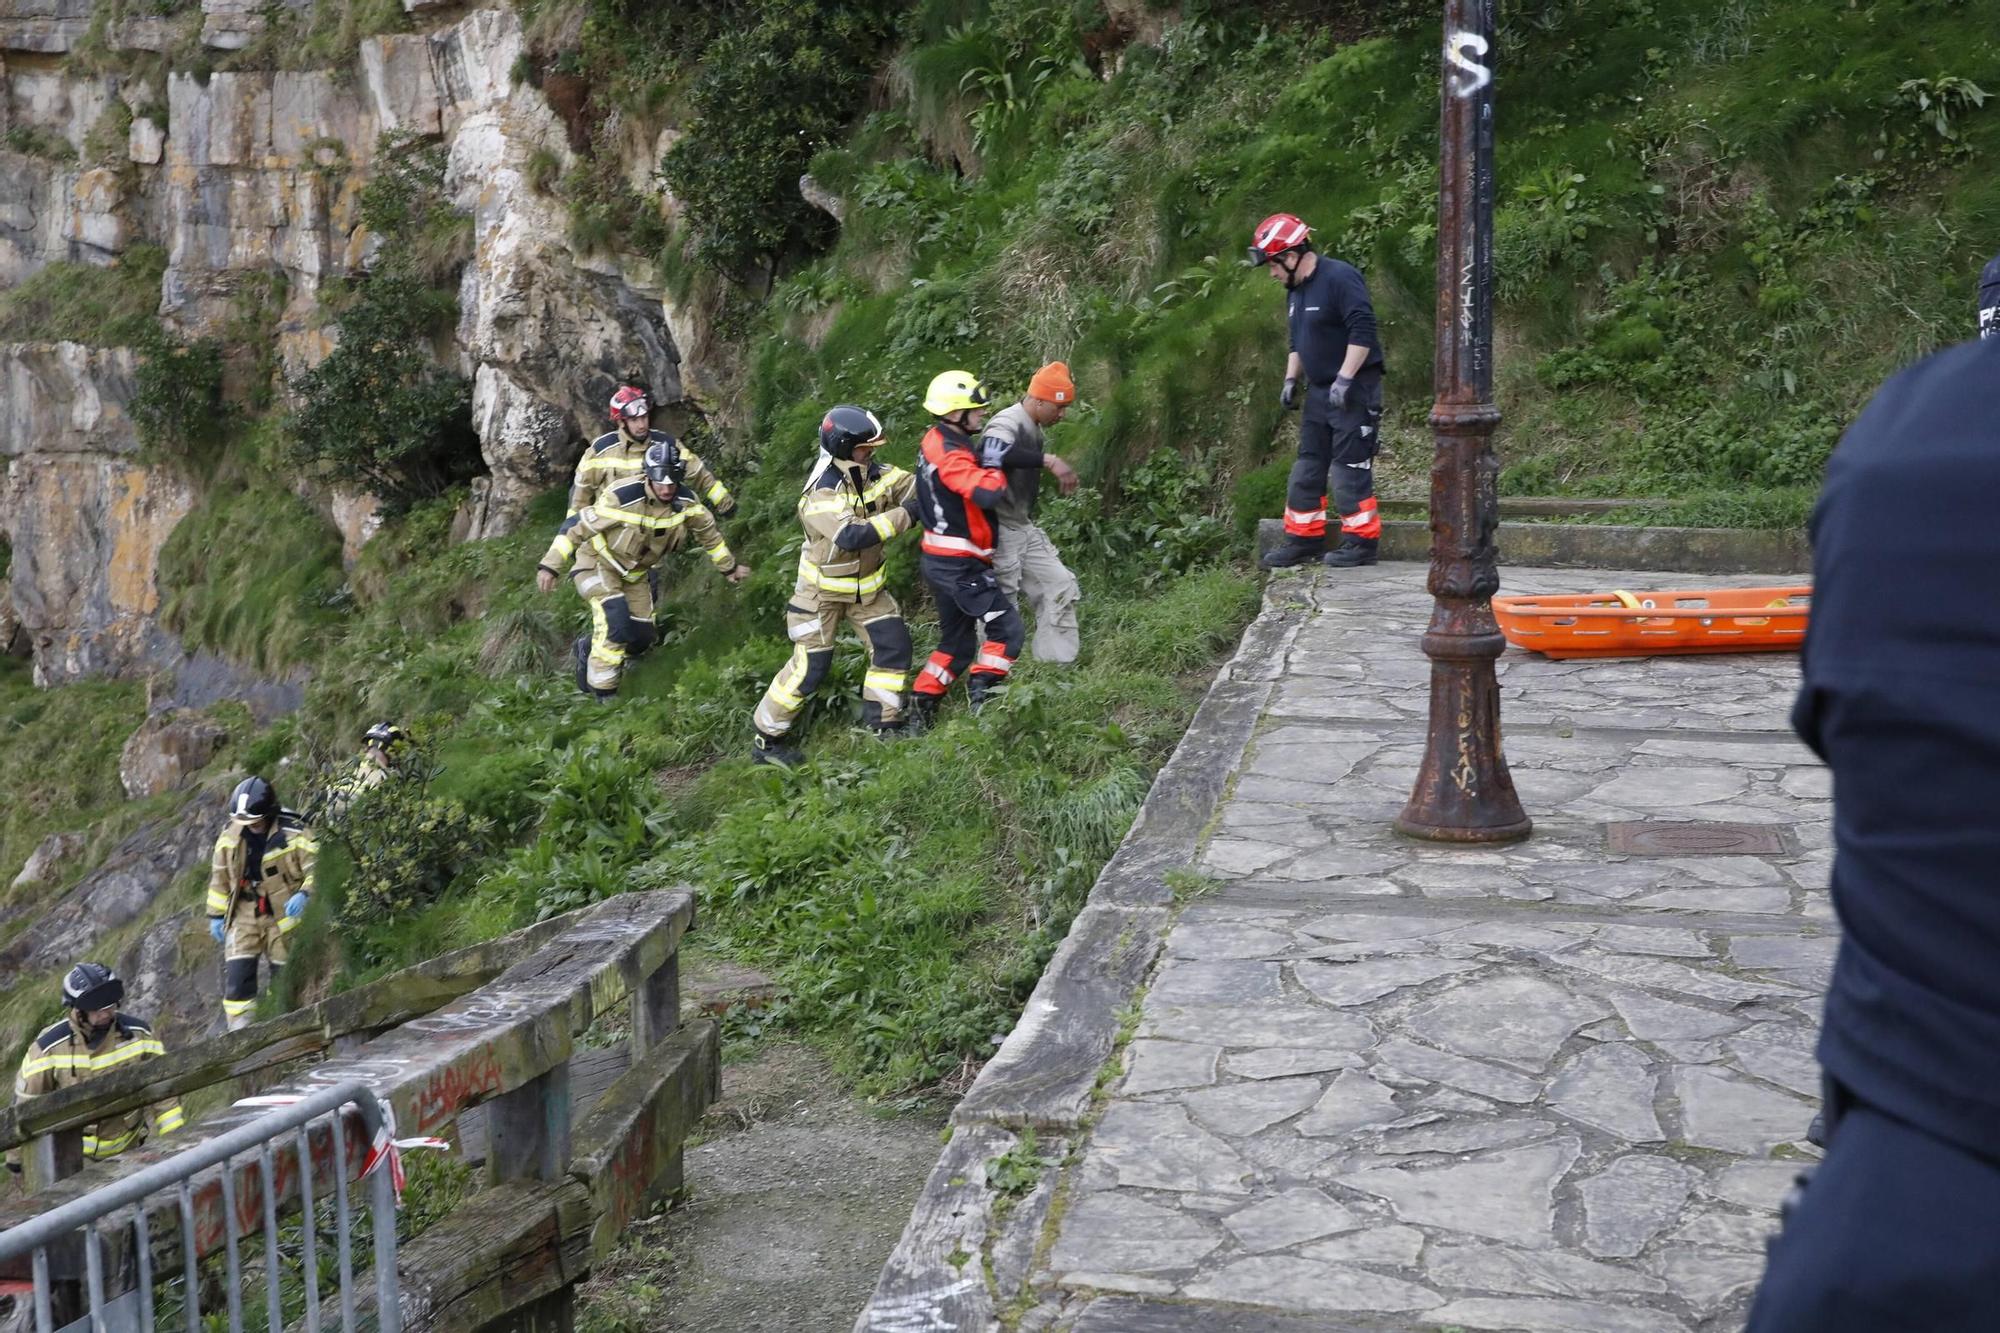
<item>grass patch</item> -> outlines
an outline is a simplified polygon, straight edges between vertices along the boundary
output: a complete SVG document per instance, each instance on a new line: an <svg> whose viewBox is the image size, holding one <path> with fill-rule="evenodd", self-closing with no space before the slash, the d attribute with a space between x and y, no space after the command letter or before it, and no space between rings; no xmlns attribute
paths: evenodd
<svg viewBox="0 0 2000 1333"><path fill-rule="evenodd" d="M134 245L109 266L64 262L51 263L0 294L0 342L39 342L72 341L94 346L127 346L140 343L156 330L161 281L167 262L166 250L156 245Z"/></svg>

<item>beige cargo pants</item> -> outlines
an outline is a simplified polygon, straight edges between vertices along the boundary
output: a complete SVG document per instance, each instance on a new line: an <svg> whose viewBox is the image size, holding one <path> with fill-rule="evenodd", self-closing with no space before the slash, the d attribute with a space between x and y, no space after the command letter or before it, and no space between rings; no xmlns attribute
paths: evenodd
<svg viewBox="0 0 2000 1333"><path fill-rule="evenodd" d="M1077 606L1082 597L1076 576L1062 563L1058 550L1038 525L999 523L993 570L1003 591L1017 609L1032 612L1033 637L1027 651L1037 659L1054 663L1073 663L1080 650L1080 633Z"/></svg>

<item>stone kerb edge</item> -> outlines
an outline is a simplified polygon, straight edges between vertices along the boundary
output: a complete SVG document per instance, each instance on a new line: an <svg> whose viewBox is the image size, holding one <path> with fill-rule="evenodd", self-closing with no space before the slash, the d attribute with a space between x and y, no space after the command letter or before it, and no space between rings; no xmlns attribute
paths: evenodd
<svg viewBox="0 0 2000 1333"><path fill-rule="evenodd" d="M1309 593L1289 582L1267 586L1264 607L1212 683L1188 728L1038 983L1018 1023L953 1113L951 1138L915 1203L911 1218L854 1327L856 1333L886 1333L909 1328L994 1327L996 1294L987 1288L981 1254L992 1240L992 1270L1004 1303L1025 1287L1035 1244L1057 1191L1062 1162L1086 1125L1100 1072L1117 1047L1120 1022L1162 948L1174 912L1164 873L1189 865L1276 685L1286 655L1310 608ZM1040 1179L1028 1193L1004 1208L985 1178L985 1163L1013 1149L1028 1129L1039 1131Z"/></svg>

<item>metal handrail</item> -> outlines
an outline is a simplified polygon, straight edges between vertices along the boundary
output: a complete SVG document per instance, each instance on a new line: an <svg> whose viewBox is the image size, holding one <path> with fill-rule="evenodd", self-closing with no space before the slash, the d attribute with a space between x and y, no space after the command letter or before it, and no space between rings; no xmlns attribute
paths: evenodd
<svg viewBox="0 0 2000 1333"><path fill-rule="evenodd" d="M192 1282L194 1266L193 1216L186 1183L201 1171L255 1150L264 1168L268 1255L275 1255L276 1226L270 1169L273 1141L290 1134L300 1155L301 1198L309 1200L312 1165L304 1130L313 1120L351 1105L357 1109L372 1141L388 1123L380 1101L364 1082L349 1081L313 1094L48 1211L0 1233L0 1263L32 1254L38 1333L53 1333L47 1249L79 1230L85 1235L93 1326L102 1328L103 1292L99 1235L92 1223L167 1190L177 1190L184 1229L182 1244L190 1283L187 1295L190 1328L195 1327L199 1309ZM371 1176L378 1328L384 1333L399 1333L394 1186L386 1164ZM337 1122L333 1132L343 1328L353 1330L349 1258L345 1139ZM150 1259L144 1208L133 1221L141 1253L141 1279L150 1287ZM228 1172L223 1178L230 1269L235 1270L235 1223ZM238 1275L232 1270L228 1293L231 1330L240 1329ZM307 1271L310 1328L317 1326L317 1274ZM275 1287L267 1299L276 1302Z"/></svg>

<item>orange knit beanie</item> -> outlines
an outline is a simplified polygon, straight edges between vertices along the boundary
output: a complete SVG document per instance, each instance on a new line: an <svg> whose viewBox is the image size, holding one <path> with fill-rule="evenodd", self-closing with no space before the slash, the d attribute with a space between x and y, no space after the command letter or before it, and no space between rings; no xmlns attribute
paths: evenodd
<svg viewBox="0 0 2000 1333"><path fill-rule="evenodd" d="M1028 390L1029 395L1056 404L1074 403L1077 393L1066 363L1056 361L1041 367L1032 377Z"/></svg>

